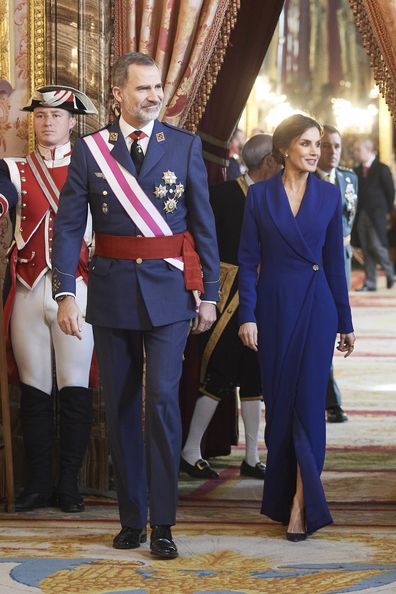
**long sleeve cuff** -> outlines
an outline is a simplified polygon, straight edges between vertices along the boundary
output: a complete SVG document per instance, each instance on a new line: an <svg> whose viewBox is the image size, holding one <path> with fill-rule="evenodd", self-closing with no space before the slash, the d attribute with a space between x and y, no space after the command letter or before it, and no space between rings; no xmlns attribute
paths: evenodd
<svg viewBox="0 0 396 594"><path fill-rule="evenodd" d="M68 273L63 273L55 267L52 272L52 294L54 299L62 294L76 295L76 277Z"/></svg>

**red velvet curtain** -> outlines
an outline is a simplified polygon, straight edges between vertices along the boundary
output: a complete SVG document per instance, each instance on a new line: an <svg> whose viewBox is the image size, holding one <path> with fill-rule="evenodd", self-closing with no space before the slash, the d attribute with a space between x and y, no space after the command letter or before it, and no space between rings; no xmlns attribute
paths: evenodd
<svg viewBox="0 0 396 594"><path fill-rule="evenodd" d="M212 91L204 114L197 131L201 135L208 172L210 186L223 180L224 176L223 170L226 165L228 153L228 142L240 117L262 64L281 12L285 0L274 0L268 3L261 0L242 0L236 24L231 34L223 65L218 76L216 84Z"/></svg>

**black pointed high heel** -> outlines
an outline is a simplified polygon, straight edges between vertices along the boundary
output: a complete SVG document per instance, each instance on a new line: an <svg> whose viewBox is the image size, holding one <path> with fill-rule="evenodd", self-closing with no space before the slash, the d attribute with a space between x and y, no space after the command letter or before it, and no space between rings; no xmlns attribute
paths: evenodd
<svg viewBox="0 0 396 594"><path fill-rule="evenodd" d="M286 539L291 542L300 542L306 540L307 536L307 534L306 532L300 533L294 533L286 531Z"/></svg>

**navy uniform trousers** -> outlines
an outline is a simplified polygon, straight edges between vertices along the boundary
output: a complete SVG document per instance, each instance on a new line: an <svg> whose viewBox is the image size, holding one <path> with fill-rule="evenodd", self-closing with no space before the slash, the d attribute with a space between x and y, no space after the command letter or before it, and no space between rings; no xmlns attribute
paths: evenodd
<svg viewBox="0 0 396 594"><path fill-rule="evenodd" d="M102 374L101 378L106 396L106 411L112 457L117 484L117 490L121 525L143 529L146 523L146 504L150 490L161 494L161 498L150 498L150 524L171 525L176 523L177 489L181 441L181 424L178 401L178 388L182 367L182 360L190 322L187 320L142 331L94 327L95 348ZM141 420L144 352L146 356L146 376L144 417L145 431ZM154 468L149 459L156 459L155 470L147 477L145 468ZM144 444L144 432L147 440ZM146 464L140 462L146 458Z"/></svg>

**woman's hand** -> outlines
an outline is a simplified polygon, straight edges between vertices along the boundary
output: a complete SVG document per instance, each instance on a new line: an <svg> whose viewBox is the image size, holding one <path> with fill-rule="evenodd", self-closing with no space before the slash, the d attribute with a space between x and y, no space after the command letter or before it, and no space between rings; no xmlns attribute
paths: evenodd
<svg viewBox="0 0 396 594"><path fill-rule="evenodd" d="M256 351L258 350L258 337L257 324L254 322L248 322L241 325L239 329L238 335L244 345L253 350Z"/></svg>
<svg viewBox="0 0 396 594"><path fill-rule="evenodd" d="M344 356L345 358L352 354L352 353L354 349L354 344L356 339L354 333L352 332L353 333L344 334L340 333L340 336L338 344L336 348L341 352L343 352L346 354Z"/></svg>

